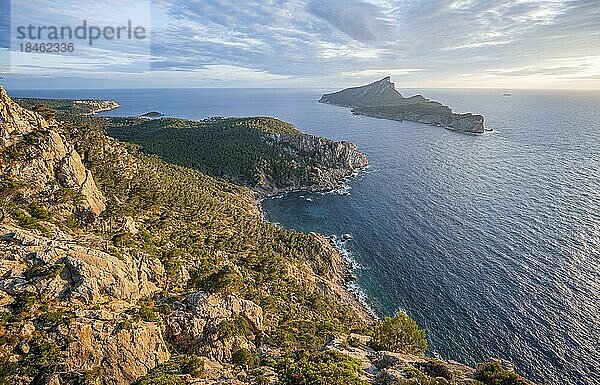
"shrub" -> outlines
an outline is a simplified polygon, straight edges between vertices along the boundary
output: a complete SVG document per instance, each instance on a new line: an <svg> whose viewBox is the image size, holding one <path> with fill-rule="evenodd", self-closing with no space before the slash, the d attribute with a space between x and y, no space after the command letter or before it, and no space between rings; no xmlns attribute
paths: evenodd
<svg viewBox="0 0 600 385"><path fill-rule="evenodd" d="M7 358L0 356L0 385L5 385L12 384L11 377L15 375L17 368L15 363L9 361Z"/></svg>
<svg viewBox="0 0 600 385"><path fill-rule="evenodd" d="M281 384L286 385L363 385L366 383L360 380L358 375L360 371L360 362L353 358L338 352L330 351L325 351L321 352L304 354L298 359L294 361L282 361L278 368Z"/></svg>
<svg viewBox="0 0 600 385"><path fill-rule="evenodd" d="M53 342L44 340L40 337L37 337L29 342L30 348L29 352L18 364L18 371L22 374L30 376L34 376L40 373L54 373L58 368L62 359L60 350Z"/></svg>
<svg viewBox="0 0 600 385"><path fill-rule="evenodd" d="M52 215L43 205L36 203L32 203L28 205L28 210L31 216L36 219L41 220L50 220L52 219Z"/></svg>
<svg viewBox="0 0 600 385"><path fill-rule="evenodd" d="M21 181L15 180L1 180L0 183L0 197L2 198L6 198L11 196L17 193L21 188L25 187L25 183Z"/></svg>
<svg viewBox="0 0 600 385"><path fill-rule="evenodd" d="M202 279L197 279L192 283L197 288L212 293L218 293L229 294L238 291L242 285L242 277L230 266L224 266L219 270Z"/></svg>
<svg viewBox="0 0 600 385"><path fill-rule="evenodd" d="M38 300L37 296L30 294L21 294L16 296L13 303L10 306L12 311L14 315L20 315L27 312L31 310L33 306Z"/></svg>
<svg viewBox="0 0 600 385"><path fill-rule="evenodd" d="M151 298L143 298L138 301L139 308L138 313L140 317L143 321L150 322L155 322L159 320L155 303Z"/></svg>
<svg viewBox="0 0 600 385"><path fill-rule="evenodd" d="M61 273L64 268L64 264L43 265L35 264L25 271L24 275L27 279L32 280L36 278L42 279L51 278L55 278Z"/></svg>
<svg viewBox="0 0 600 385"><path fill-rule="evenodd" d="M527 385L527 382L514 372L503 368L499 362L490 361L480 364L475 375L475 379L482 382L486 385Z"/></svg>
<svg viewBox="0 0 600 385"><path fill-rule="evenodd" d="M179 359L181 363L180 366L180 372L183 374L188 374L194 377L200 376L204 371L204 360L200 356L194 355L188 356L181 356Z"/></svg>
<svg viewBox="0 0 600 385"><path fill-rule="evenodd" d="M246 319L240 316L238 316L230 320L225 320L220 323L218 327L218 333L219 339L224 339L235 336L243 336L247 335L251 332L251 328Z"/></svg>
<svg viewBox="0 0 600 385"><path fill-rule="evenodd" d="M204 362L201 357L194 355L181 355L172 357L170 360L157 366L149 371L148 374L140 378L133 383L133 385L183 385L184 383L179 377L178 375L187 374L197 377L203 373L204 369Z"/></svg>
<svg viewBox="0 0 600 385"><path fill-rule="evenodd" d="M258 367L260 360L257 354L246 349L242 348L234 352L231 359L232 363L239 366L243 366L251 368Z"/></svg>
<svg viewBox="0 0 600 385"><path fill-rule="evenodd" d="M50 234L46 227L39 223L37 219L28 215L23 210L20 209L12 211L11 215L17 222L20 227L27 229L40 231L42 234L48 236Z"/></svg>
<svg viewBox="0 0 600 385"><path fill-rule="evenodd" d="M352 336L347 339L347 341L348 345L356 348L360 346L360 342L359 338Z"/></svg>
<svg viewBox="0 0 600 385"><path fill-rule="evenodd" d="M427 343L424 330L418 328L416 322L403 312L399 312L393 317L386 317L383 321L378 323L374 328L373 338L369 344L374 350L384 350L400 352L412 354L423 354L427 347Z"/></svg>

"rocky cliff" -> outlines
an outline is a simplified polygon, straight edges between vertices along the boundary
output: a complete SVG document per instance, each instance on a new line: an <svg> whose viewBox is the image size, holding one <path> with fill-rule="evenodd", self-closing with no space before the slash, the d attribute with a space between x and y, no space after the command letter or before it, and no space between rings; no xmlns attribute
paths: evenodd
<svg viewBox="0 0 600 385"><path fill-rule="evenodd" d="M80 194L82 198L76 205L82 214L99 215L105 208L105 198L99 191L89 170L84 167L81 157L70 143L66 142L56 129L58 124L54 121L48 121L39 114L22 108L8 97L4 89L0 85L0 149L5 155L0 164L0 172L6 180L17 180L21 183L28 185L27 194L31 196L50 194L54 193L62 187L76 194Z"/></svg>
<svg viewBox="0 0 600 385"><path fill-rule="evenodd" d="M352 112L359 115L366 115L385 119L401 121L405 120L443 127L455 130L476 133L481 133L485 132L483 116L470 114L456 114L448 107L419 95L405 98L395 89L395 85L391 81L389 76L379 81L363 86L350 88L333 93L323 95L318 102L353 108Z"/></svg>
<svg viewBox="0 0 600 385"><path fill-rule="evenodd" d="M264 194L280 194L284 192L304 190L309 191L328 191L334 189L346 177L351 176L354 172L368 166L368 160L364 153L360 152L354 143L342 141L332 141L328 139L311 135L271 134L266 139L267 143L280 146L291 156L298 165L302 165L304 159L309 158L312 166L304 173L291 173L283 180L276 180L262 169L257 170L258 178L257 183L251 187Z"/></svg>

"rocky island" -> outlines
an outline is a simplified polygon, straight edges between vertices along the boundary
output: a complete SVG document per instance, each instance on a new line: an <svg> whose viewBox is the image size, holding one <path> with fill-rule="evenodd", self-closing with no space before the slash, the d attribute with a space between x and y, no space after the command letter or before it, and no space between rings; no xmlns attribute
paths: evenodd
<svg viewBox="0 0 600 385"><path fill-rule="evenodd" d="M407 120L446 128L461 131L475 133L481 133L485 132L483 116L469 113L463 114L456 114L448 107L419 95L406 98L395 89L395 85L391 81L390 76L364 86L349 88L333 93L323 95L318 102L352 108L352 113L385 119L401 121Z"/></svg>
<svg viewBox="0 0 600 385"><path fill-rule="evenodd" d="M366 158L348 144L307 136L288 124L271 118L242 118L210 121L158 120L95 117L77 109L52 110L53 105L65 106L64 102L37 100L33 112L12 101L0 86L0 384L198 385L239 384L302 385L387 385L391 384L528 385L507 361L491 360L475 367L427 357L425 333L404 312L377 322L345 288L346 266L341 256L323 236L282 229L260 219L255 192L230 181L237 180L257 189L268 191L317 185L325 188L329 182L366 162ZM208 142L197 142L196 147L220 146L211 152L205 149L190 157L152 143L153 131L161 142L163 133L188 138L199 135ZM123 143L104 134L129 129L139 144ZM177 139L173 148L184 149ZM244 157L231 157L243 151Z"/></svg>
<svg viewBox="0 0 600 385"><path fill-rule="evenodd" d="M164 115L163 113L156 111L153 111L140 115L140 117L153 118L163 117Z"/></svg>

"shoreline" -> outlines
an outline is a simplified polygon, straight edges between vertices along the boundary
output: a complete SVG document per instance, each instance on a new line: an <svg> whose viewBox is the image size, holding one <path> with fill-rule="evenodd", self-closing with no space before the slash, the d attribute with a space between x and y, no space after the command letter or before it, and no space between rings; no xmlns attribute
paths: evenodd
<svg viewBox="0 0 600 385"><path fill-rule="evenodd" d="M357 283L355 290L350 286L357 281L354 273L356 262L349 257L348 252L330 236L314 232L307 232L301 231L305 234L314 236L320 242L332 253L331 268L331 273L332 277L320 277L329 283L332 288L340 298L344 302L355 311L358 316L369 325L379 320L379 317L371 307L366 300L367 296ZM282 190L271 194L267 194L252 190L256 195L255 206L262 221L273 225L282 228L281 224L267 220L266 217L266 212L261 203L267 199L277 199L293 193L309 192L314 193L329 193L345 186L343 182L354 178L361 172L369 168L369 164L367 166L354 170L351 174L344 176L334 188L314 188L314 186L310 186L299 188Z"/></svg>
<svg viewBox="0 0 600 385"><path fill-rule="evenodd" d="M364 116L384 120L402 122L407 121L422 124L433 127L443 128L447 130L456 132L480 135L485 133L494 131L495 130L483 126L482 130L465 129L451 126L440 123L431 122L404 118L400 119L387 116L381 113L376 113L360 110L360 107L340 104L328 101L323 101L319 100L319 103L336 107L349 109L351 114L355 116ZM453 117L463 115L452 112Z"/></svg>

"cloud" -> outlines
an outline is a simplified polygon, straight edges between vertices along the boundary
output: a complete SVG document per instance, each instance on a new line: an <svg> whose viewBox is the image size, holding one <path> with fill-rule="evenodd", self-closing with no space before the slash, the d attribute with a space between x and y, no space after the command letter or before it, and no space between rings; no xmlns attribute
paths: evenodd
<svg viewBox="0 0 600 385"><path fill-rule="evenodd" d="M393 26L391 18L383 8L374 4L358 0L331 0L327 1L315 0L311 0L307 6L308 12L328 22L336 29L346 34L357 41L366 42L370 42L390 39L393 35Z"/></svg>
<svg viewBox="0 0 600 385"><path fill-rule="evenodd" d="M376 69L359 71L351 72L347 72L343 73L343 76L356 77L367 77L372 78L384 76L389 76L396 77L408 75L418 72L425 71L425 69L418 69L420 68L412 69L407 69L395 68L393 69Z"/></svg>
<svg viewBox="0 0 600 385"><path fill-rule="evenodd" d="M536 88L544 78L550 87L555 80L598 76L597 62L582 62L584 57L600 57L600 3L596 0L406 0L248 0L242 4L237 0L153 0L152 37L152 68L161 74L171 71L181 77L168 77L173 86L188 85L186 73L198 80L230 82L233 86L239 81L263 82L266 86L305 79L307 86L336 86L353 78L375 80L389 74L412 86L432 86L448 84L450 80L476 86L493 85L497 82L512 79L523 84L533 78ZM143 62L138 52L103 46L104 52L87 52L100 57L95 66L82 71L68 64L62 67L63 75L87 73L91 78L97 72L129 73ZM34 4L22 2L23 12L35 14L35 9L44 9L44 17L56 22L63 18L79 18L95 8L94 17L111 12L115 0L108 6L97 0L90 6L73 5L65 0L40 0ZM52 62L51 73L60 73L62 64ZM23 67L23 74L32 69Z"/></svg>

